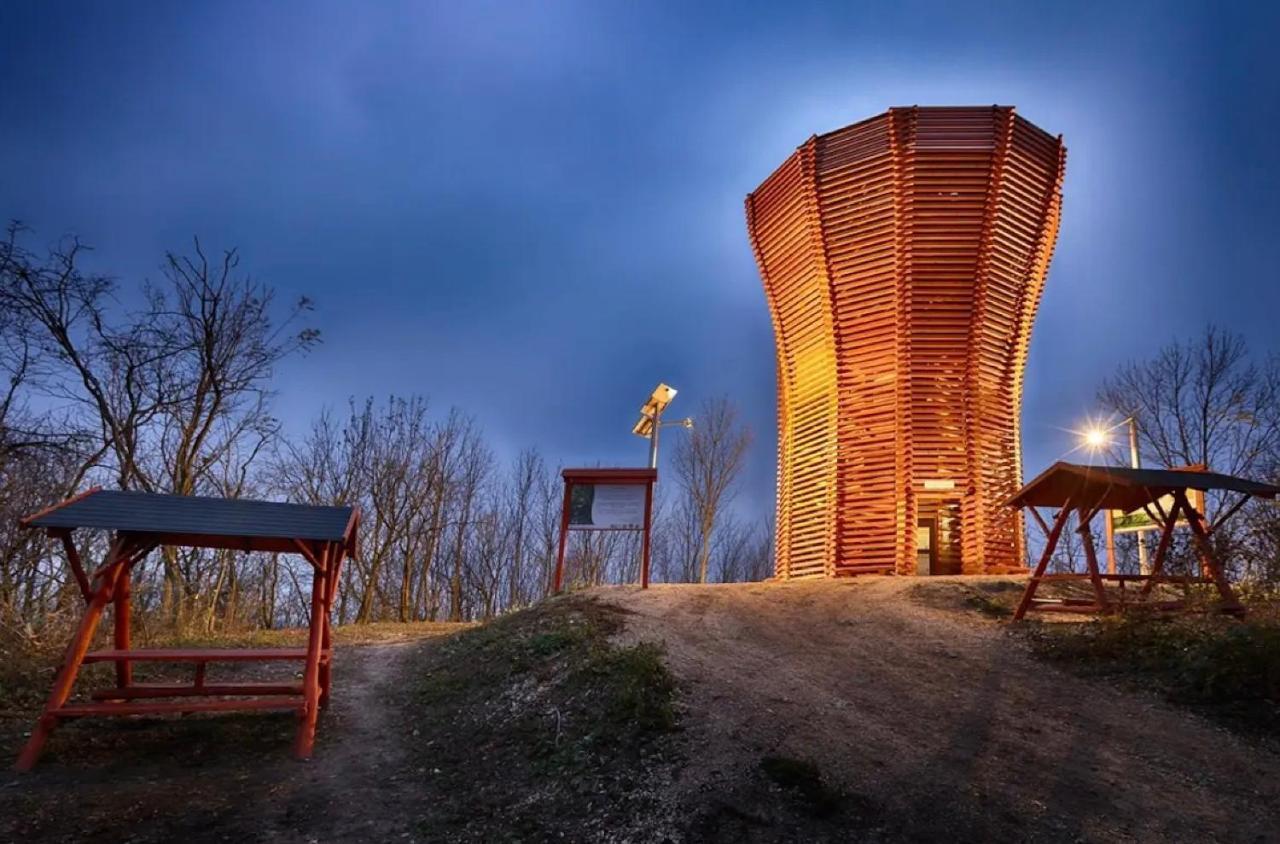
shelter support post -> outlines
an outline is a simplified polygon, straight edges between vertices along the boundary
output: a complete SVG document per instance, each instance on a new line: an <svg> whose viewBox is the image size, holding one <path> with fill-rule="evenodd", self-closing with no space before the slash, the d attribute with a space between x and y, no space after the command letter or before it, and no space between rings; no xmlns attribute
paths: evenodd
<svg viewBox="0 0 1280 844"><path fill-rule="evenodd" d="M128 561L128 541L119 536L112 542L103 565L92 585L89 600L76 631L68 647L41 716L28 741L21 752L14 766L17 771L30 771L38 760L48 736L57 724L55 713L67 702L106 606L112 599L115 586Z"/></svg>
<svg viewBox="0 0 1280 844"><path fill-rule="evenodd" d="M113 599L113 644L116 650L125 651L130 650L131 634L131 571L129 565L123 565L117 577ZM127 660L120 660L115 663L115 668L117 688L126 689L132 685L132 664Z"/></svg>
<svg viewBox="0 0 1280 844"><path fill-rule="evenodd" d="M1203 518L1190 502L1184 491L1174 493L1175 499L1179 504L1183 505L1183 510L1192 533L1193 541L1200 567L1202 577L1214 577L1214 572L1218 567L1208 537Z"/></svg>
<svg viewBox="0 0 1280 844"><path fill-rule="evenodd" d="M1242 613L1244 609L1234 595L1222 565L1213 550L1203 517L1188 501L1185 490L1176 490L1174 494L1175 500L1186 514L1201 561L1207 575L1212 578L1223 601L1222 611L1232 613Z"/></svg>
<svg viewBox="0 0 1280 844"><path fill-rule="evenodd" d="M1013 617L1015 621L1023 618L1032 603L1040 581L1044 574L1055 550L1062 531L1071 512L1071 502L1068 500L1058 514L1051 528L1047 528L1043 519L1035 509L1031 509L1041 527L1046 531L1046 543L1037 565L1030 579Z"/></svg>
<svg viewBox="0 0 1280 844"><path fill-rule="evenodd" d="M303 681L303 696L304 700L294 746L294 755L300 759L309 759L312 753L318 716L320 692L320 669L325 620L325 611L328 577L328 566L316 566L313 578L308 644ZM327 564L328 556L327 550L320 555L320 561Z"/></svg>
<svg viewBox="0 0 1280 844"><path fill-rule="evenodd" d="M1088 509L1081 507L1078 511L1079 526L1078 531L1081 536L1084 549L1089 578L1094 591L1098 612L1108 612L1110 608L1105 589L1101 578L1095 544L1091 530L1090 523L1098 508Z"/></svg>
<svg viewBox="0 0 1280 844"><path fill-rule="evenodd" d="M1149 575L1140 592L1141 597L1145 599L1151 592L1158 581L1162 579L1164 566L1181 505L1175 497L1174 504L1166 515L1158 500L1153 499L1153 503L1160 514L1163 525L1155 554L1153 558Z"/></svg>
<svg viewBox="0 0 1280 844"><path fill-rule="evenodd" d="M344 547L331 543L327 546L327 575L325 604L323 614L324 628L322 638L322 653L332 655L332 612L340 575L341 563L345 555ZM332 678L332 658L322 660L320 667L320 695L319 706L326 709L330 702Z"/></svg>

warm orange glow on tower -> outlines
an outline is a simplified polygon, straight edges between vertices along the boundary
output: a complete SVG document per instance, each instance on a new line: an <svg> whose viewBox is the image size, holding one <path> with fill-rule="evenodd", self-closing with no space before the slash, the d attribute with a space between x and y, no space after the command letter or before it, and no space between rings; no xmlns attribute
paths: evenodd
<svg viewBox="0 0 1280 844"><path fill-rule="evenodd" d="M1058 230L1065 151L1062 143L1004 107L909 107L890 112L807 141L745 201L749 230L772 315L777 343L779 430L777 573L785 577L881 572L990 573L1024 565L1024 539L1020 515L1003 504L1021 487L1020 418L1023 373L1031 330Z"/></svg>

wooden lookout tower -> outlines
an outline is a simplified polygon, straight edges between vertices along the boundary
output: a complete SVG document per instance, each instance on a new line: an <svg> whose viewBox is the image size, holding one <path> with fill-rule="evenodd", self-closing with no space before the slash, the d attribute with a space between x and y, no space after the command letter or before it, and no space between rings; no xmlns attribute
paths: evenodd
<svg viewBox="0 0 1280 844"><path fill-rule="evenodd" d="M877 572L978 574L1021 570L1025 554L1021 516L1004 505L1020 486L1020 413L1023 371L1034 319L1058 230L1065 156L1063 143L1003 106L900 108L807 141L745 200L749 232L773 319L777 351L779 442L776 566L779 577L834 576Z"/></svg>

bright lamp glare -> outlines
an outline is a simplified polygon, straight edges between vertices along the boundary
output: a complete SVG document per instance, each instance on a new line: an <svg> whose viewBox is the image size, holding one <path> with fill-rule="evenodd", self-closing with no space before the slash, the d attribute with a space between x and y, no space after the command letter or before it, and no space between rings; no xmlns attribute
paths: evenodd
<svg viewBox="0 0 1280 844"><path fill-rule="evenodd" d="M1083 433L1084 444L1091 449L1099 449L1109 445L1110 440L1108 432L1100 428L1091 428Z"/></svg>

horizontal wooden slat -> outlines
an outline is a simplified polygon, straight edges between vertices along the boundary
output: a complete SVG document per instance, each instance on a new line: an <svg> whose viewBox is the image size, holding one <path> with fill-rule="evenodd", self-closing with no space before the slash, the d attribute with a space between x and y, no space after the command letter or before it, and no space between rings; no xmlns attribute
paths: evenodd
<svg viewBox="0 0 1280 844"><path fill-rule="evenodd" d="M282 661L305 660L307 655L306 648L264 648L260 649L169 649L105 650L91 651L85 655L83 662L125 661L130 662L146 661L157 662L190 662L194 663L260 661ZM330 656L330 650L321 651L321 661L327 661Z"/></svg>
<svg viewBox="0 0 1280 844"><path fill-rule="evenodd" d="M52 713L57 717L92 717L177 714L205 712L280 710L301 710L304 704L303 698L281 698L196 700L188 701L155 701L118 703L104 702L67 704Z"/></svg>
<svg viewBox="0 0 1280 844"><path fill-rule="evenodd" d="M187 684L135 684L128 687L96 690L91 696L96 700L138 699L151 698L217 696L290 695L300 695L304 692L301 684L287 684L263 682L244 682L240 683L205 684L199 687Z"/></svg>

